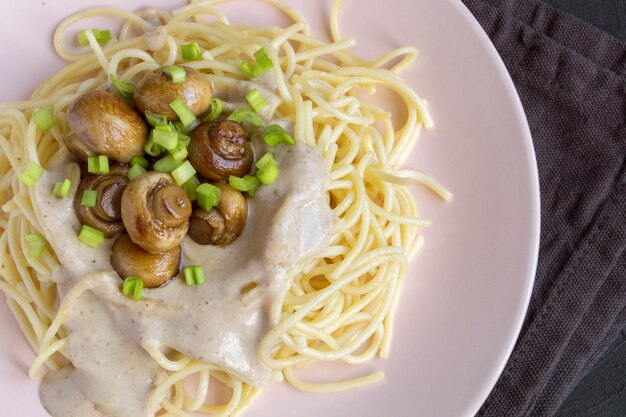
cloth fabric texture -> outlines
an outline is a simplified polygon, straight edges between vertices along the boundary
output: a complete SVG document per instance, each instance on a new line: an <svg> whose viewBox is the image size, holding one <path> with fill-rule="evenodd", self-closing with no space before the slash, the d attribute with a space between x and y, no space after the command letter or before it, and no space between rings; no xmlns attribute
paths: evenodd
<svg viewBox="0 0 626 417"><path fill-rule="evenodd" d="M478 413L476 417L552 417L573 388L601 356L626 323L626 77L626 45L602 31L536 0L462 0L478 20L496 47L509 71L518 91L530 126L538 163L541 198L541 235L539 261L534 289L526 319L515 348L496 386Z"/></svg>

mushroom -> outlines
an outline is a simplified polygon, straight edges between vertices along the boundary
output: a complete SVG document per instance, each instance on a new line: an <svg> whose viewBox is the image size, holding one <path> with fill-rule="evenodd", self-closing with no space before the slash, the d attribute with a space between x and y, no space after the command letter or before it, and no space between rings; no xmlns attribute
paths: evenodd
<svg viewBox="0 0 626 417"><path fill-rule="evenodd" d="M253 163L253 154L252 149L247 139L247 133L241 124L227 119L218 123L206 122L199 125L191 134L191 140L188 148L189 160L195 169L203 176L213 181L226 182L231 175L241 177L248 173Z"/></svg>
<svg viewBox="0 0 626 417"><path fill-rule="evenodd" d="M240 235L245 225L247 216L247 203L245 198L241 192L224 183L218 183L214 185L221 189L221 197L218 205L208 212L202 209L196 209L191 216L188 235L195 241L200 244L206 245L211 244L221 246L230 244Z"/></svg>
<svg viewBox="0 0 626 417"><path fill-rule="evenodd" d="M167 251L156 254L151 253L145 250L133 242L128 234L124 234L115 242L112 248L111 263L122 279L129 277L137 277L142 279L146 288L155 288L163 286L175 277L179 272L181 260L181 246L179 245Z"/></svg>
<svg viewBox="0 0 626 417"><path fill-rule="evenodd" d="M78 96L70 105L67 112L68 120L72 133L65 138L65 142L68 149L81 159L86 160L88 156L99 155L104 155L120 163L128 163L133 156L142 155L144 147L148 137L148 127L140 115L132 108L130 104L120 97L107 91L91 91Z"/></svg>
<svg viewBox="0 0 626 417"><path fill-rule="evenodd" d="M185 190L176 184L174 180L169 174L151 171L137 177L129 182L122 196L121 205L122 221L132 241L147 251L156 254L170 250L178 246L183 239L187 231L192 210L192 205Z"/></svg>
<svg viewBox="0 0 626 417"><path fill-rule="evenodd" d="M109 174L105 175L101 175L87 174L79 184L73 203L74 210L77 217L81 224L85 224L102 231L106 238L110 238L123 231L124 227L121 218L121 197L129 181L127 176L128 172L128 166L110 166ZM94 190L98 192L96 203L94 207L83 206L81 203L83 196L84 190Z"/></svg>
<svg viewBox="0 0 626 417"><path fill-rule="evenodd" d="M151 112L166 116L169 121L178 121L179 117L169 104L179 97L183 102L196 116L200 116L209 109L212 96L212 88L209 80L198 71L188 67L182 66L186 73L186 77L183 82L173 83L171 77L160 68L146 74L136 85L134 96L134 102L137 109L143 113L147 110Z"/></svg>

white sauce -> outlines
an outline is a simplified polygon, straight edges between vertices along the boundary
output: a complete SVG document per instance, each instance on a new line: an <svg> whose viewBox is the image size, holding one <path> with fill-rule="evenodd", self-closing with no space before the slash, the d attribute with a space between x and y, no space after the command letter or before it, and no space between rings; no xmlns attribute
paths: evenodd
<svg viewBox="0 0 626 417"><path fill-rule="evenodd" d="M180 276L164 288L145 290L141 301L135 302L121 294L121 279L112 268L109 261L113 239L108 240L98 249L89 248L77 239L79 224L71 206L78 180L78 167L66 153L53 160L37 185L37 208L62 266L54 275L61 297L85 279L101 280L94 288L82 294L73 305L64 327L69 339L64 351L72 364L45 377L41 387L41 400L53 417L138 417L147 415L146 403L160 369L142 346L157 346L175 349L189 357L227 369L252 385L262 386L269 381L271 371L260 362L257 354L259 343L270 327L269 307L280 300L288 284L285 271L327 246L333 219L324 185L327 169L325 162L315 149L298 143L294 146L280 145L272 150L280 164L280 177L274 184L260 187L254 198L248 198L249 213L243 234L227 247L201 246L187 237L183 243L185 265L202 265L207 281L203 287L188 287ZM50 191L54 183L67 177L72 180L73 188L66 200L52 197ZM253 281L258 285L248 296L256 294L259 298L242 300L241 289ZM265 144L255 136L253 143L257 160L265 151Z"/></svg>

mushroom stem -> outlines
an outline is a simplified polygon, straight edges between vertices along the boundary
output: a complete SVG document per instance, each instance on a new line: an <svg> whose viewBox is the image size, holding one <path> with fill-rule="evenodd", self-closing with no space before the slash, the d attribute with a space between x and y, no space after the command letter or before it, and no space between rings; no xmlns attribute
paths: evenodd
<svg viewBox="0 0 626 417"><path fill-rule="evenodd" d="M187 220L190 216L192 211L191 203L185 190L177 185L168 185L158 189L154 194L152 202L152 208L155 217L168 227L176 227Z"/></svg>

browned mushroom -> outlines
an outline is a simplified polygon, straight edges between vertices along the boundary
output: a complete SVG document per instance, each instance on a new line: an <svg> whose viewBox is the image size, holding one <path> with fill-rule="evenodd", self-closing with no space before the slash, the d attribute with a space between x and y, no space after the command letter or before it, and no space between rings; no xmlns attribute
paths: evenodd
<svg viewBox="0 0 626 417"><path fill-rule="evenodd" d="M121 163L128 163L135 156L143 154L143 149L148 137L148 127L140 115L132 108L130 104L120 97L107 91L92 91L83 94L76 98L70 105L67 112L68 120L72 133L65 138L66 146L76 155L83 160L92 155L105 155L112 159Z"/></svg>
<svg viewBox="0 0 626 417"><path fill-rule="evenodd" d="M183 102L196 116L200 116L209 109L212 96L212 89L209 80L197 70L183 66L186 73L185 82L173 83L171 77L160 68L148 73L137 83L134 95L134 102L137 109L142 112L148 111L166 116L169 121L178 121L179 117L169 104L179 97Z"/></svg>
<svg viewBox="0 0 626 417"><path fill-rule="evenodd" d="M156 254L151 253L145 250L133 242L128 234L124 234L115 242L112 248L111 263L122 279L129 277L137 277L142 279L146 288L155 288L163 286L175 277L179 271L181 260L181 246L179 245L167 251Z"/></svg>
<svg viewBox="0 0 626 417"><path fill-rule="evenodd" d="M188 149L190 162L199 173L212 181L225 182L232 176L242 177L249 172L253 162L253 153L247 138L247 133L241 124L227 119L218 123L204 122L191 132L191 139Z"/></svg>
<svg viewBox="0 0 626 417"><path fill-rule="evenodd" d="M122 220L132 241L147 251L154 253L159 253L173 249L181 243L187 231L192 210L192 205L185 190L176 184L174 180L169 174L152 171L135 178L129 182L122 196L121 206Z"/></svg>
<svg viewBox="0 0 626 417"><path fill-rule="evenodd" d="M101 175L87 174L79 184L73 203L74 210L77 217L81 224L85 224L102 231L106 238L110 238L124 230L121 213L121 196L129 181L127 176L128 172L128 166L111 166L108 175ZM92 207L83 206L81 203L85 189L98 191L96 205Z"/></svg>
<svg viewBox="0 0 626 417"><path fill-rule="evenodd" d="M245 198L242 193L228 185L223 183L214 184L221 189L221 197L218 205L208 212L202 209L198 209L194 211L190 220L188 235L198 243L205 245L210 244L222 246L232 243L241 233L245 225L247 216L247 203Z"/></svg>

